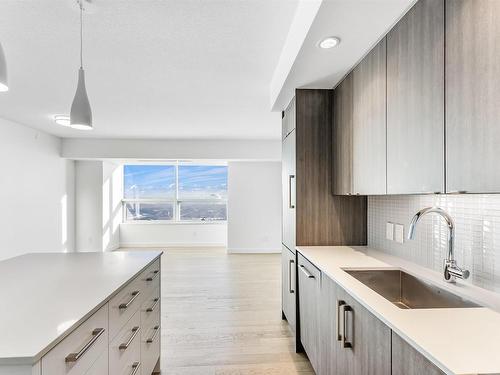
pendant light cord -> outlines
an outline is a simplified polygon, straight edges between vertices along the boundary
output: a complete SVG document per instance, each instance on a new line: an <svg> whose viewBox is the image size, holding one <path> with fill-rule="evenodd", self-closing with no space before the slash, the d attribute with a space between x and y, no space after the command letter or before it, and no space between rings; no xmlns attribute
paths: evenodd
<svg viewBox="0 0 500 375"><path fill-rule="evenodd" d="M85 0L79 0L80 10L80 68L83 69L83 1Z"/></svg>

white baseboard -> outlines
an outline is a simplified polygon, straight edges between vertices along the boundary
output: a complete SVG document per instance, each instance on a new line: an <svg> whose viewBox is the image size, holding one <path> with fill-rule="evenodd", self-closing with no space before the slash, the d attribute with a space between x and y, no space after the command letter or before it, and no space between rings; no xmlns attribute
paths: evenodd
<svg viewBox="0 0 500 375"><path fill-rule="evenodd" d="M124 248L145 247L155 247L153 248L162 247L226 247L226 243L120 243L120 247Z"/></svg>
<svg viewBox="0 0 500 375"><path fill-rule="evenodd" d="M230 254L270 254L281 253L281 249L272 249L252 248L227 248L227 253Z"/></svg>

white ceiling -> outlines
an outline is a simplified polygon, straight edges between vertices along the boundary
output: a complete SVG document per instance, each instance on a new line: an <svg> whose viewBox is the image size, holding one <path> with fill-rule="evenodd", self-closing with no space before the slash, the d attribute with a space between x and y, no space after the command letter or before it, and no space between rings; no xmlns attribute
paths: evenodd
<svg viewBox="0 0 500 375"><path fill-rule="evenodd" d="M53 114L68 114L75 91L79 64L79 15L75 0L0 0L0 38L8 63L10 92L0 94L0 116L62 137L188 139L280 139L281 117L279 111L286 107L296 87L332 88L347 72L413 4L416 0L92 0L84 21L84 64L86 71L87 88L93 112L95 130L90 132L68 129L55 124L52 119ZM343 42L333 50L322 50L317 47L318 40L329 35L339 36Z"/></svg>
<svg viewBox="0 0 500 375"><path fill-rule="evenodd" d="M133 138L188 138L271 139L280 137L281 114L269 112L269 85L294 15L298 0L93 0L84 21L84 60L87 88L93 112L95 130L91 132L79 131L58 126L50 119L53 114L68 114L76 86L78 64L79 16L76 0L0 0L0 39L7 57L10 92L0 94L0 116L64 137Z"/></svg>
<svg viewBox="0 0 500 375"><path fill-rule="evenodd" d="M287 106L294 94L294 88L333 88L345 75L406 12L417 0L323 0L303 40L300 50L293 52L297 48L293 44L293 40L287 39L283 49L283 55L287 55L288 59L280 59L271 83L270 92L271 107L278 112ZM341 39L341 43L333 49L323 50L317 47L318 42L326 36L336 36ZM294 31L295 22L290 32Z"/></svg>

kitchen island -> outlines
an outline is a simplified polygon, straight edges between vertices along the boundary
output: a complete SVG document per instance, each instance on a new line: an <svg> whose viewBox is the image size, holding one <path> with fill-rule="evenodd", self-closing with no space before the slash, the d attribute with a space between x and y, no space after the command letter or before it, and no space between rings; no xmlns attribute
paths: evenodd
<svg viewBox="0 0 500 375"><path fill-rule="evenodd" d="M160 259L162 252L112 252L108 253L47 253L27 254L0 262L0 293L3 303L0 312L0 375L125 374L150 374L159 369L160 343Z"/></svg>

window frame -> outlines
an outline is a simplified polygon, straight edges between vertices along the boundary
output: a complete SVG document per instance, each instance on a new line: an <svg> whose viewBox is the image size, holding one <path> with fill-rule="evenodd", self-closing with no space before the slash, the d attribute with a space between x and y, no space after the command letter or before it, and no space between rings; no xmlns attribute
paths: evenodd
<svg viewBox="0 0 500 375"><path fill-rule="evenodd" d="M127 165L155 165L174 166L175 176L175 195L174 199L168 198L163 199L159 198L146 198L140 199L122 198L122 223L127 224L145 224L149 225L156 224L218 224L227 223L228 207L228 201L227 197L218 199L214 198L210 199L181 199L179 195L179 166L205 166L209 167L223 166L227 168L227 163L214 162L210 163L192 162L189 163L176 161L177 162L163 163L130 163L124 164L124 168ZM127 203L155 203L159 204L166 203L171 203L173 206L173 219L169 220L127 220L126 207ZM199 219L185 220L181 220L181 203L189 203L198 202L211 204L224 204L226 213L226 220L205 220Z"/></svg>

